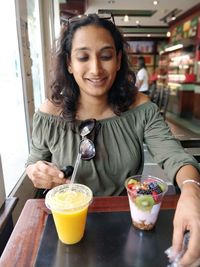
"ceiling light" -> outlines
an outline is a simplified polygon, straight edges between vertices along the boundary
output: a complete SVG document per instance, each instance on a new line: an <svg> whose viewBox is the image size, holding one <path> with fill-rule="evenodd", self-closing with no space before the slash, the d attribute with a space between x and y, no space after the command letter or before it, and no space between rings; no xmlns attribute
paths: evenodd
<svg viewBox="0 0 200 267"><path fill-rule="evenodd" d="M129 18L128 15L125 15L124 18L124 22L129 22Z"/></svg>
<svg viewBox="0 0 200 267"><path fill-rule="evenodd" d="M171 32L169 30L166 34L167 37L171 37Z"/></svg>
<svg viewBox="0 0 200 267"><path fill-rule="evenodd" d="M153 1L153 5L157 5L158 3L158 1Z"/></svg>
<svg viewBox="0 0 200 267"><path fill-rule="evenodd" d="M172 14L171 19L173 22L176 18L175 14L173 12Z"/></svg>
<svg viewBox="0 0 200 267"><path fill-rule="evenodd" d="M151 34L147 34L147 37L151 37Z"/></svg>
<svg viewBox="0 0 200 267"><path fill-rule="evenodd" d="M183 48L183 44L179 44L175 45L165 48L165 52L170 52L178 49Z"/></svg>
<svg viewBox="0 0 200 267"><path fill-rule="evenodd" d="M168 23L177 19L177 14L178 14L182 11L176 8L170 12L160 20L164 22L164 23Z"/></svg>
<svg viewBox="0 0 200 267"><path fill-rule="evenodd" d="M140 24L139 20L136 20L136 23L137 25Z"/></svg>

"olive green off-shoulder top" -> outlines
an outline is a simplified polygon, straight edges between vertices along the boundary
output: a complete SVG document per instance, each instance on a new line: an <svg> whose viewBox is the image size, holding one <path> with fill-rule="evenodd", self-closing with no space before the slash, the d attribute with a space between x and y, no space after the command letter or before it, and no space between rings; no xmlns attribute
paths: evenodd
<svg viewBox="0 0 200 267"><path fill-rule="evenodd" d="M89 161L85 161L81 160L76 177L76 182L82 183L87 185L93 190L93 194L97 196L118 195L124 190L124 180L131 175L142 174L144 162L143 143L145 142L156 163L158 163L164 169L166 174L172 181L180 167L187 164L191 164L199 169L199 166L194 158L184 151L179 142L172 134L169 128L163 118L160 114L157 106L153 103L149 101L135 108L122 113L120 116L116 116L98 121L101 126L96 137L95 148L96 146L96 156ZM38 111L34 114L31 150L27 163L27 165L43 160L54 162L59 168L69 165L74 166L79 148L80 136L78 129L81 121L75 121L75 131L70 129L68 123L57 116L51 115Z"/></svg>

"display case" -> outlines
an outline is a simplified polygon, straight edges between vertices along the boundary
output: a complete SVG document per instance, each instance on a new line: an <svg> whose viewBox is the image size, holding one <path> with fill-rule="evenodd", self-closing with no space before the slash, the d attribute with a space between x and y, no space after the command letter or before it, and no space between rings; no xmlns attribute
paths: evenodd
<svg viewBox="0 0 200 267"><path fill-rule="evenodd" d="M190 51L179 51L171 53L168 54L169 59L168 60L168 84L170 87L170 83L191 83L195 82L196 78L194 72L195 53L194 52L192 48Z"/></svg>
<svg viewBox="0 0 200 267"><path fill-rule="evenodd" d="M168 107L168 111L176 114L182 117L190 117L193 111L194 95L194 84L196 80L195 65L195 45L191 45L175 51L161 53L159 61L158 87L168 87L170 90L170 95Z"/></svg>
<svg viewBox="0 0 200 267"><path fill-rule="evenodd" d="M159 50L160 54L159 67L160 77L159 81L161 85L168 86L170 89L170 97L168 107L168 111L176 114L182 117L187 117L191 119L195 118L199 119L200 117L199 101L200 93L199 89L200 71L199 65L200 57L200 14L197 10L192 14L191 14L184 19L171 24L170 29L171 36L168 44L162 47L161 51Z"/></svg>

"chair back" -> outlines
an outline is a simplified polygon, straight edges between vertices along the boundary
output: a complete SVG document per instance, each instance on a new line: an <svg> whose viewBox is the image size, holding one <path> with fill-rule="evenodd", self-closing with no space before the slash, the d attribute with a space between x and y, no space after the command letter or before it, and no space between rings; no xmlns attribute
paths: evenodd
<svg viewBox="0 0 200 267"><path fill-rule="evenodd" d="M160 110L160 112L164 118L165 119L167 108L169 100L169 96L170 92L169 88L157 88L155 87L151 92L149 95L151 101L157 104Z"/></svg>
<svg viewBox="0 0 200 267"><path fill-rule="evenodd" d="M160 89L159 89L155 87L154 90L153 89L151 95L149 95L150 98L152 102L153 102L159 106L160 93Z"/></svg>
<svg viewBox="0 0 200 267"><path fill-rule="evenodd" d="M152 100L154 94L156 90L156 84L154 83L152 84L151 84L148 91L148 95L151 100Z"/></svg>
<svg viewBox="0 0 200 267"><path fill-rule="evenodd" d="M160 90L160 94L159 103L160 112L163 116L165 120L167 108L169 100L169 96L170 92L169 88L161 88Z"/></svg>

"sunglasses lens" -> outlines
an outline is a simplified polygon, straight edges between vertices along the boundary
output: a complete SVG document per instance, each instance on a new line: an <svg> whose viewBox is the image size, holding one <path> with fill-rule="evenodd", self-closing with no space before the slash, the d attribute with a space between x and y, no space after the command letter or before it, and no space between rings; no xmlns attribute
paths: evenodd
<svg viewBox="0 0 200 267"><path fill-rule="evenodd" d="M81 136L83 137L89 134L90 133L91 133L95 126L96 120L94 119L91 119L83 121L79 127L79 131Z"/></svg>
<svg viewBox="0 0 200 267"><path fill-rule="evenodd" d="M61 17L61 21L64 23L68 22L69 24L80 21L81 20L88 17L89 15L93 15L91 14L81 14L83 15L74 16L69 18L65 18ZM101 13L99 14L94 14L96 15L101 19L106 20L110 20L115 24L113 15L109 13Z"/></svg>
<svg viewBox="0 0 200 267"><path fill-rule="evenodd" d="M94 144L91 140L87 139L85 139L80 142L79 151L81 154L81 159L84 160L89 160L95 156L95 149Z"/></svg>

